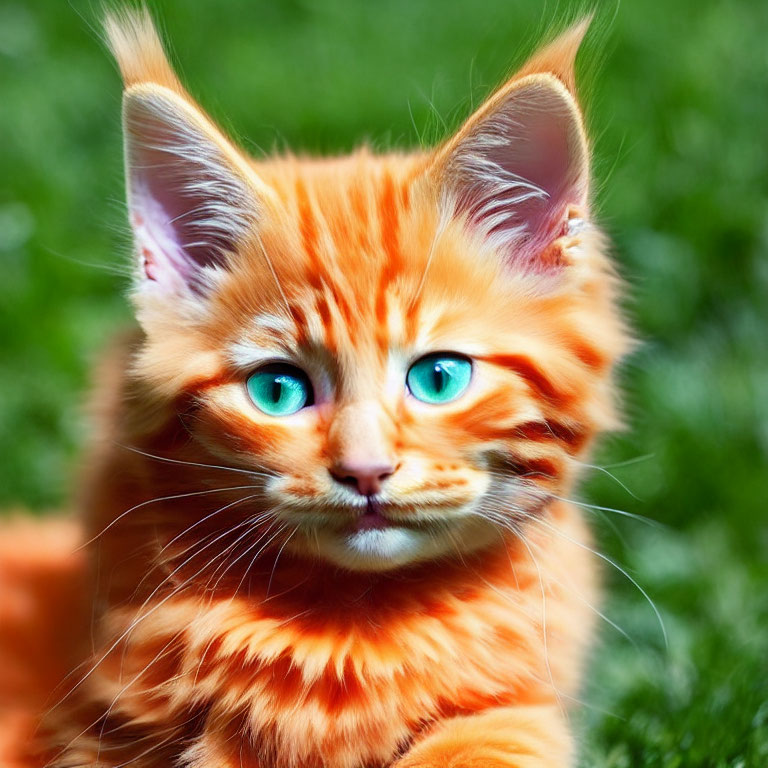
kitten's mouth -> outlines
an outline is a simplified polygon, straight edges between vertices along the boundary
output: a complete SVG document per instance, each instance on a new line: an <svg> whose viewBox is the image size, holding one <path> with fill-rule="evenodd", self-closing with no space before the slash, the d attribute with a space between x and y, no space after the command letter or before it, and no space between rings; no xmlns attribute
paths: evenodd
<svg viewBox="0 0 768 768"><path fill-rule="evenodd" d="M384 529L397 523L391 519L386 517L382 514L382 505L375 500L369 497L366 506L362 512L352 524L352 530L356 532L360 531Z"/></svg>
<svg viewBox="0 0 768 768"><path fill-rule="evenodd" d="M397 529L415 531L431 530L436 526L445 526L461 515L456 512L465 505L431 504L412 504L393 502L374 497L369 497L355 505L343 505L323 506L318 509L304 507L284 509L287 522L311 529L324 530L343 535L347 535L373 531L384 531Z"/></svg>
<svg viewBox="0 0 768 768"><path fill-rule="evenodd" d="M445 516L445 507L438 508L444 513L438 517L424 516L425 508L421 508L421 515L414 515L414 510L401 505L389 504L369 497L365 507L360 508L357 515L346 527L347 531L353 533L368 531L394 529L408 529L413 531L427 529L435 525L438 521L444 524L451 520Z"/></svg>
<svg viewBox="0 0 768 768"><path fill-rule="evenodd" d="M356 504L329 506L312 514L306 510L291 520L304 530L306 536L297 538L293 545L303 551L308 547L311 553L351 570L388 570L421 560L443 555L456 546L452 531L460 534L466 528L480 547L497 536L495 529L490 532L487 526L474 537L472 522L479 519L457 504L409 504L406 500L377 497L357 497Z"/></svg>

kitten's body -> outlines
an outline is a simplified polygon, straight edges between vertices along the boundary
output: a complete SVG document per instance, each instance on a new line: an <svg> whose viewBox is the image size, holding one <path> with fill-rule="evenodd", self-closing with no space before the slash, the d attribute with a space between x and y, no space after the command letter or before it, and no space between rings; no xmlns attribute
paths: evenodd
<svg viewBox="0 0 768 768"><path fill-rule="evenodd" d="M565 714L576 693L592 621L595 587L587 534L577 509L566 502L580 458L598 431L613 425L609 371L626 344L614 303L615 285L599 233L587 223L584 160L559 157L579 153L580 125L571 115L572 62L581 32L573 31L533 61L437 154L375 156L365 151L335 160L275 159L246 166L188 101L141 20L112 36L127 84L127 136L149 131L153 140L129 151L129 165L145 174L162 162L170 123L178 135L207 135L203 195L222 183L220 149L237 170L226 172L227 195L202 201L212 219L237 202L211 238L231 237L246 193L258 198L256 236L238 234L197 283L196 243L157 227L143 179L132 186L134 225L145 271L137 300L142 331L112 361L103 379L101 435L92 453L84 501L93 585L94 646L80 671L63 686L27 765L78 766L321 768L568 765L573 752ZM529 99L520 119L551 103L562 126L530 129L550 137L552 167L563 161L563 179L549 188L539 209L523 194L510 199L510 174L498 200L463 177L500 144L483 133L519 94ZM284 421L259 416L244 398L243 373L269 357L263 349L283 349L313 374L318 403ZM477 374L463 404L425 407L402 399L401 368L418 353L456 348L473 359ZM378 502L385 518L369 530L349 516L356 497L327 478L341 455L360 455L373 446L398 457ZM515 227L506 228L497 215L516 205ZM189 148L175 149L174 163L191 162ZM463 201L464 216L446 213L455 200ZM152 162L133 157L154 151Z"/></svg>

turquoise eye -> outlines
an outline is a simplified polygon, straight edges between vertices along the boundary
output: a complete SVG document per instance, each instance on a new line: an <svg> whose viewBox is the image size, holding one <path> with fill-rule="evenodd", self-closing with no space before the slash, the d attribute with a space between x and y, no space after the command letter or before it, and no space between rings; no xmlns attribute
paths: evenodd
<svg viewBox="0 0 768 768"><path fill-rule="evenodd" d="M249 377L246 384L249 395L253 403L263 412L272 416L286 416L295 413L304 407L313 403L313 391L307 375L300 369L288 364L269 364L258 370Z"/></svg>
<svg viewBox="0 0 768 768"><path fill-rule="evenodd" d="M442 404L455 400L465 392L469 385L472 372L472 362L467 358L460 355L448 353L438 353L423 357L412 365L408 372L406 381L410 391L417 399L430 404Z"/></svg>

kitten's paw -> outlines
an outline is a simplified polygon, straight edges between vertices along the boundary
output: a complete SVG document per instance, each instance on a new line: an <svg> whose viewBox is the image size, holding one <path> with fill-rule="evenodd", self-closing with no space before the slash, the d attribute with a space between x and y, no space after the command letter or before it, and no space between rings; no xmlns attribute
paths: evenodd
<svg viewBox="0 0 768 768"><path fill-rule="evenodd" d="M453 761L449 763L422 762L420 761L416 762L398 763L392 768L515 768L518 764L508 762L488 761L484 759L480 760L473 760L470 762L463 761L457 762Z"/></svg>
<svg viewBox="0 0 768 768"><path fill-rule="evenodd" d="M473 716L457 717L438 723L418 741L390 768L567 768L572 765L573 753L570 735L557 707L505 707L486 711Z"/></svg>
<svg viewBox="0 0 768 768"><path fill-rule="evenodd" d="M394 764L391 768L524 768L545 768L544 762L538 763L535 758L527 757L519 762L514 756L497 754L476 748L462 750L458 753L451 753L447 751L431 750L429 754L406 754L401 760ZM546 768L550 768L549 763Z"/></svg>

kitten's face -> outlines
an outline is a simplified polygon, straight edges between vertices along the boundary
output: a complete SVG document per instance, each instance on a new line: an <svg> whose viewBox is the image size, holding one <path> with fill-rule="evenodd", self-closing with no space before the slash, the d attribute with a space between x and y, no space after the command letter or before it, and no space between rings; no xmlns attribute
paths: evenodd
<svg viewBox="0 0 768 768"><path fill-rule="evenodd" d="M500 464L491 435L511 424L506 417L514 411L525 418L524 388L481 359L496 351L492 330L505 321L505 303L495 288L498 269L492 259L480 267L476 249L456 232L438 232L437 203L425 196L404 203L407 178L394 180L374 160L362 157L347 177L319 171L301 184L305 202L286 200L287 215L261 240L273 263L293 262L293 270L279 269L279 280L291 313L277 294L265 308L255 300L228 337L223 356L231 365L231 381L206 393L206 437L224 459L248 463L274 474L266 484L267 503L296 531L289 545L353 568L391 568L424 558L482 547L497 531L475 513L491 492L501 492ZM232 295L250 282L243 274L221 290L221 308L238 306ZM537 495L516 488L514 495L528 508L536 503ZM362 208L353 211L349 188Z"/></svg>
<svg viewBox="0 0 768 768"><path fill-rule="evenodd" d="M419 161L385 162L365 155L309 172L288 164L261 173L281 194L276 210L262 224L259 238L217 282L196 329L183 325L149 341L168 350L190 349L183 368L200 405L187 428L223 464L268 472L260 507L269 509L293 533L287 546L353 569L387 569L446 554L466 553L498 540L500 529L519 525L567 481L570 457L581 449L589 432L580 415L606 362L589 341L591 315L581 316L586 300L558 275L513 272L481 239L443 218L432 190L412 178ZM588 232L561 239L562 258L577 257L593 235Z"/></svg>
<svg viewBox="0 0 768 768"><path fill-rule="evenodd" d="M449 142L431 154L375 157L364 151L347 158L322 161L279 159L251 165L216 130L156 60L152 75L160 85L136 82L137 68L125 30L111 33L128 86L125 102L129 200L140 263L136 303L147 341L136 370L169 404L183 394L196 402L194 417L185 424L201 451L200 459L258 472L257 511L279 524L277 544L351 569L386 570L425 559L476 551L535 516L543 502L567 489L572 461L595 431L612 421L605 378L624 341L612 304L612 282L595 233L586 222L587 151L578 109L564 82L571 76L527 73L498 92ZM574 31L565 46L573 56L581 32ZM149 35L143 27L128 34Z"/></svg>

